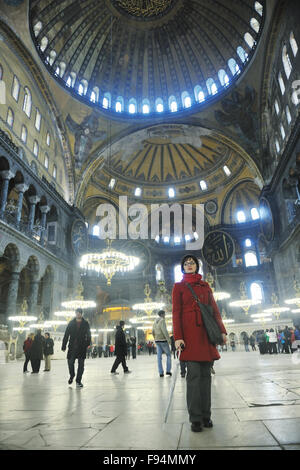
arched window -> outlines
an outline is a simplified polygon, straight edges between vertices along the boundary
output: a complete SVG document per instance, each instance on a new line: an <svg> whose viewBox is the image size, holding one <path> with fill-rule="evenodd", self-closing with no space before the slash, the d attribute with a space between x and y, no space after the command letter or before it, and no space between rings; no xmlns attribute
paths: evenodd
<svg viewBox="0 0 300 470"><path fill-rule="evenodd" d="M14 115L12 110L10 109L12 108L8 108L6 121L9 126L12 127L13 127L14 119Z"/></svg>
<svg viewBox="0 0 300 470"><path fill-rule="evenodd" d="M225 165L224 167L223 165L223 169L226 175L229 176L231 175L231 172L229 168Z"/></svg>
<svg viewBox="0 0 300 470"><path fill-rule="evenodd" d="M60 68L58 65L55 70L55 72L56 76L60 76Z"/></svg>
<svg viewBox="0 0 300 470"><path fill-rule="evenodd" d="M88 87L88 83L87 80L81 80L81 81L78 88L78 93L81 95L86 95Z"/></svg>
<svg viewBox="0 0 300 470"><path fill-rule="evenodd" d="M290 124L292 120L291 114L290 111L288 104L286 107L286 111L287 123Z"/></svg>
<svg viewBox="0 0 300 470"><path fill-rule="evenodd" d="M173 96L172 95L169 99L169 108L171 112L177 112L178 108L177 102L175 97Z"/></svg>
<svg viewBox="0 0 300 470"><path fill-rule="evenodd" d="M296 57L298 50L298 45L293 32L291 32L290 35L290 43L293 53L294 57Z"/></svg>
<svg viewBox="0 0 300 470"><path fill-rule="evenodd" d="M92 235L95 236L99 237L100 235L100 229L98 225L94 225L92 231Z"/></svg>
<svg viewBox="0 0 300 470"><path fill-rule="evenodd" d="M222 86L228 86L229 84L229 78L225 71L226 70L220 69L222 70L219 70L218 74L219 80Z"/></svg>
<svg viewBox="0 0 300 470"><path fill-rule="evenodd" d="M159 262L156 266L155 271L156 269L156 281L157 283L161 281L164 281L164 272L163 267Z"/></svg>
<svg viewBox="0 0 300 470"><path fill-rule="evenodd" d="M275 141L275 145L276 151L278 154L280 151L280 147L278 139L276 137Z"/></svg>
<svg viewBox="0 0 300 470"><path fill-rule="evenodd" d="M205 101L205 95L202 88L198 85L194 88L195 99L197 103L198 102L200 103L204 101Z"/></svg>
<svg viewBox="0 0 300 470"><path fill-rule="evenodd" d="M251 239L246 239L245 242L245 246L249 248L250 246L251 248L252 244Z"/></svg>
<svg viewBox="0 0 300 470"><path fill-rule="evenodd" d="M53 166L53 170L52 175L55 180L57 176L57 168L55 164Z"/></svg>
<svg viewBox="0 0 300 470"><path fill-rule="evenodd" d="M292 97L291 98L294 105L296 106L298 105L300 101L299 96L299 91L298 91L295 89L292 94ZM296 83L298 82L296 81L295 81Z"/></svg>
<svg viewBox="0 0 300 470"><path fill-rule="evenodd" d="M15 76L14 75L12 90L12 95L15 100L18 101L20 89L20 84L18 78Z"/></svg>
<svg viewBox="0 0 300 470"><path fill-rule="evenodd" d="M245 41L248 45L251 50L255 44L255 41L251 34L248 31L246 34L245 32L244 39Z"/></svg>
<svg viewBox="0 0 300 470"><path fill-rule="evenodd" d="M25 144L27 141L27 129L25 125L22 125L21 132L21 139Z"/></svg>
<svg viewBox="0 0 300 470"><path fill-rule="evenodd" d="M288 54L287 52L287 48L288 47L284 46L282 52L282 60L285 72L287 79L289 79L292 69L292 65Z"/></svg>
<svg viewBox="0 0 300 470"><path fill-rule="evenodd" d="M38 169L35 161L31 161L31 162L30 166L33 172L37 175L38 175Z"/></svg>
<svg viewBox="0 0 300 470"><path fill-rule="evenodd" d="M251 18L250 23L251 26L253 30L257 33L259 32L260 24L256 18Z"/></svg>
<svg viewBox="0 0 300 470"><path fill-rule="evenodd" d="M60 62L59 67L60 65L60 77L63 77L66 69L66 63L64 62Z"/></svg>
<svg viewBox="0 0 300 470"><path fill-rule="evenodd" d="M277 115L279 115L279 111L280 111L278 100L276 99L274 104L275 110Z"/></svg>
<svg viewBox="0 0 300 470"><path fill-rule="evenodd" d="M128 110L130 114L135 114L137 110L137 103L135 99L133 98L132 97L129 101L129 105Z"/></svg>
<svg viewBox="0 0 300 470"><path fill-rule="evenodd" d="M107 92L106 94L105 92L102 103L103 108L107 109L111 107L111 97L110 93Z"/></svg>
<svg viewBox="0 0 300 470"><path fill-rule="evenodd" d="M50 135L48 131L46 137L46 142L47 146L50 146Z"/></svg>
<svg viewBox="0 0 300 470"><path fill-rule="evenodd" d="M188 108L191 107L191 98L187 91L184 91L182 94L182 103L184 108Z"/></svg>
<svg viewBox="0 0 300 470"><path fill-rule="evenodd" d="M37 37L39 33L42 28L42 22L40 21L38 21L34 26L33 28L35 37Z"/></svg>
<svg viewBox="0 0 300 470"><path fill-rule="evenodd" d="M31 113L32 102L31 93L27 86L24 90L25 92L23 104L23 110L28 117L30 117Z"/></svg>
<svg viewBox="0 0 300 470"><path fill-rule="evenodd" d="M206 82L206 84L208 91L209 94L212 95L216 94L218 91L217 87L213 79L211 78L209 78Z"/></svg>
<svg viewBox="0 0 300 470"><path fill-rule="evenodd" d="M142 189L139 187L138 186L135 190L134 194L136 197L140 197L142 193Z"/></svg>
<svg viewBox="0 0 300 470"><path fill-rule="evenodd" d="M155 107L156 111L160 113L164 111L164 107L163 102L161 98L157 98L155 102Z"/></svg>
<svg viewBox="0 0 300 470"><path fill-rule="evenodd" d="M257 1L256 1L254 6L255 8L255 9L260 16L262 16L263 12L263 7L261 3Z"/></svg>
<svg viewBox="0 0 300 470"><path fill-rule="evenodd" d="M36 158L37 157L38 157L39 150L39 146L37 141L35 139L34 141L33 148L33 152Z"/></svg>
<svg viewBox="0 0 300 470"><path fill-rule="evenodd" d="M117 99L115 107L116 108L116 112L123 112L124 110L124 101L122 97L120 95Z"/></svg>
<svg viewBox="0 0 300 470"><path fill-rule="evenodd" d="M285 87L281 72L279 72L278 76L278 80L280 87L282 95L284 95L285 91Z"/></svg>
<svg viewBox="0 0 300 470"><path fill-rule="evenodd" d="M233 76L240 72L240 69L236 61L234 61L236 60L232 58L228 60L228 66Z"/></svg>
<svg viewBox="0 0 300 470"><path fill-rule="evenodd" d="M66 84L69 88L70 87L72 86L72 80L70 74L67 79Z"/></svg>
<svg viewBox="0 0 300 470"><path fill-rule="evenodd" d="M49 64L52 65L55 60L56 56L57 55L55 50L52 50L49 55Z"/></svg>
<svg viewBox="0 0 300 470"><path fill-rule="evenodd" d="M240 223L242 223L246 221L246 217L244 211L241 210L237 212L237 221Z"/></svg>
<svg viewBox="0 0 300 470"><path fill-rule="evenodd" d="M239 56L242 62L246 62L247 58L248 58L248 54L246 52L243 48L244 47L239 46L237 49L237 53Z"/></svg>
<svg viewBox="0 0 300 470"><path fill-rule="evenodd" d="M252 220L256 220L260 218L259 213L257 209L258 208L251 208L251 214Z"/></svg>
<svg viewBox="0 0 300 470"><path fill-rule="evenodd" d="M47 47L48 43L48 40L46 36L44 36L41 41L40 46L41 51L44 52Z"/></svg>
<svg viewBox="0 0 300 470"><path fill-rule="evenodd" d="M41 125L41 115L37 107L36 109L35 124L35 128L39 131L40 131Z"/></svg>
<svg viewBox="0 0 300 470"><path fill-rule="evenodd" d="M284 140L286 135L285 130L281 122L280 127L281 135L283 140Z"/></svg>
<svg viewBox="0 0 300 470"><path fill-rule="evenodd" d="M175 192L174 188L169 188L168 190L168 194L169 198L174 198L175 196Z"/></svg>
<svg viewBox="0 0 300 470"><path fill-rule="evenodd" d="M47 170L49 167L49 158L47 153L45 154L44 165Z"/></svg>
<svg viewBox="0 0 300 470"><path fill-rule="evenodd" d="M246 267L252 266L256 266L258 265L256 253L252 251L249 251L245 253L245 263Z"/></svg>
<svg viewBox="0 0 300 470"><path fill-rule="evenodd" d="M254 282L252 284L251 282L250 288L251 296L252 300L263 301L263 291L260 283Z"/></svg>
<svg viewBox="0 0 300 470"><path fill-rule="evenodd" d="M150 112L150 104L149 100L145 99L144 99L142 103L142 113L145 114L149 114Z"/></svg>
<svg viewBox="0 0 300 470"><path fill-rule="evenodd" d="M183 275L182 271L181 270L181 265L179 264L174 267L174 282L181 282Z"/></svg>
<svg viewBox="0 0 300 470"><path fill-rule="evenodd" d="M207 183L203 180L201 180L199 184L200 184L200 188L204 191L207 190Z"/></svg>

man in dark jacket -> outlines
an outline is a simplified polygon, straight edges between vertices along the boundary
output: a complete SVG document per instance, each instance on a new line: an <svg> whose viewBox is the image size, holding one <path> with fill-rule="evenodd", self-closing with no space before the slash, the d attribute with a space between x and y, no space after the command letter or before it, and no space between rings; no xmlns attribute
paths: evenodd
<svg viewBox="0 0 300 470"><path fill-rule="evenodd" d="M120 321L120 324L116 327L115 344L115 349L116 359L112 367L111 372L113 374L118 374L116 370L121 362L123 367L124 373L130 373L126 364L126 360L125 358L127 354L127 344L124 331L123 330L125 323L124 321Z"/></svg>
<svg viewBox="0 0 300 470"><path fill-rule="evenodd" d="M54 342L52 338L50 338L50 335L47 331L45 334L44 348L45 366L44 372L45 371L50 371L51 367L51 355L53 355L54 351Z"/></svg>
<svg viewBox="0 0 300 470"><path fill-rule="evenodd" d="M75 376L75 360L78 359L78 366L76 380L76 386L82 389L83 385L81 381L84 370L84 362L86 358L86 352L87 348L91 343L91 336L89 323L82 317L83 313L81 308L76 309L76 317L70 321L66 329L62 344L62 351L66 351L66 346L69 339L68 352L67 357L70 376L68 383L71 384Z"/></svg>
<svg viewBox="0 0 300 470"><path fill-rule="evenodd" d="M32 373L39 373L41 360L43 359L43 351L45 338L41 335L41 330L39 329L36 334L33 341L30 351L30 358L32 369Z"/></svg>

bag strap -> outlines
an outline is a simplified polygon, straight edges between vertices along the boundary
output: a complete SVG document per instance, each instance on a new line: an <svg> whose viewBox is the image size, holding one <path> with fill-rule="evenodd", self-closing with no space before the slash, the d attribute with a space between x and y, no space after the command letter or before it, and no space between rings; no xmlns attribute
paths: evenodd
<svg viewBox="0 0 300 470"><path fill-rule="evenodd" d="M196 294L195 293L193 289L189 283L185 283L186 286L188 287L196 301L198 302L196 303L200 303L200 301Z"/></svg>

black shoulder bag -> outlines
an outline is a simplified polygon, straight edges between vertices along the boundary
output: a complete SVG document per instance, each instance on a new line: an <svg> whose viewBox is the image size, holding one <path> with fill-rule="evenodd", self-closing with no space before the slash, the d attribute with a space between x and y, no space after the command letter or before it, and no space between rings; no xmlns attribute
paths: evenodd
<svg viewBox="0 0 300 470"><path fill-rule="evenodd" d="M224 343L223 339L222 334L213 314L213 307L210 305L206 305L201 303L190 284L189 283L185 283L191 292L197 303L201 311L203 321L208 337L210 343L214 345L220 344L220 345Z"/></svg>

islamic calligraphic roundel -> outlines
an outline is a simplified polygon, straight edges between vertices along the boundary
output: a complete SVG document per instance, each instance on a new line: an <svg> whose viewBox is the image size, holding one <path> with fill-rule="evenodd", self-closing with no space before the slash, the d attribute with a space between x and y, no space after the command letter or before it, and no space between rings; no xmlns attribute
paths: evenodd
<svg viewBox="0 0 300 470"><path fill-rule="evenodd" d="M260 220L260 224L261 230L267 242L271 242L273 240L274 236L274 224L272 212L270 205L267 199L263 197L260 200L259 206Z"/></svg>
<svg viewBox="0 0 300 470"><path fill-rule="evenodd" d="M228 233L221 231L214 231L207 234L205 239L202 251L203 256L206 262L211 266L217 267L224 266L230 261L233 255L234 251L234 242L232 238Z"/></svg>

